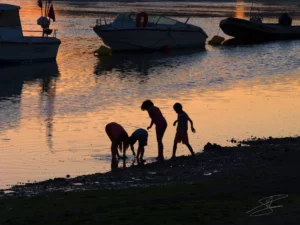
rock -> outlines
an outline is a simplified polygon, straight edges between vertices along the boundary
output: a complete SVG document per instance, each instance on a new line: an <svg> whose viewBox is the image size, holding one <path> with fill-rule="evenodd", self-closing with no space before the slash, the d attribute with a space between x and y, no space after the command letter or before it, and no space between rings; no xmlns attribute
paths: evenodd
<svg viewBox="0 0 300 225"><path fill-rule="evenodd" d="M222 148L223 147L215 143L213 144L212 145L209 141L204 147L204 151L211 150L217 150Z"/></svg>

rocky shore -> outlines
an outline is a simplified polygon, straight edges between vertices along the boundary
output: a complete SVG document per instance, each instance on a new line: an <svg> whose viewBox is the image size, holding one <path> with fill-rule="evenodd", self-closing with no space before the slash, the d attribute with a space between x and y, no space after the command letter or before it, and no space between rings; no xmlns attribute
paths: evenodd
<svg viewBox="0 0 300 225"><path fill-rule="evenodd" d="M196 154L195 158L188 156L182 156L172 160L168 160L142 165L133 166L126 168L120 168L110 172L81 176L74 178L58 178L30 184L13 186L9 191L11 196L28 196L41 194L49 192L58 191L103 190L104 189L121 189L133 187L167 186L179 184L193 184L207 181L220 179L236 175L245 174L251 175L257 171L268 171L268 177L265 177L262 181L266 187L272 186L272 182L277 179L279 174L284 173L285 177L290 176L296 179L300 173L300 166L298 162L300 158L300 137L282 138L270 138L266 139L258 139L254 138L246 141L240 141L230 140L238 146L232 147L223 147L213 144L208 143L204 148L203 152Z"/></svg>
<svg viewBox="0 0 300 225"><path fill-rule="evenodd" d="M144 165L121 168L107 173L82 176L74 178L54 179L32 184L21 185L12 187L9 194L2 190L0 200L0 225L39 224L49 225L94 224L111 224L115 225L124 224L137 225L142 223L146 225L160 224L175 225L195 224L216 225L263 225L267 224L278 225L285 224L298 225L300 220L300 137L282 138L271 138L265 139L259 139L255 138L245 141L230 140L236 147L222 147L215 144L207 144L202 153L198 153L195 157L179 157L173 160L166 160L162 163L156 162Z"/></svg>

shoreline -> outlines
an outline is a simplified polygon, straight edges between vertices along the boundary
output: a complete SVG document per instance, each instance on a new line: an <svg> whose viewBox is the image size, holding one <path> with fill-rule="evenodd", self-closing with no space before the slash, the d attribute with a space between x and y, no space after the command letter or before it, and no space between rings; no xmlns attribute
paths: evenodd
<svg viewBox="0 0 300 225"><path fill-rule="evenodd" d="M274 138L270 137L267 139L255 138L243 141L237 141L233 139L230 141L238 146L230 147L223 147L216 145L211 145L207 144L202 152L196 154L195 158L188 156L180 156L175 159L169 159L162 162L154 162L143 165L135 165L128 167L119 168L105 173L98 173L79 176L72 178L56 178L38 182L19 185L15 185L8 189L0 189L0 198L14 196L31 196L38 195L50 192L63 191L101 190L108 189L122 189L134 187L141 187L146 188L156 186L166 186L182 184L192 184L225 178L226 177L258 170L265 170L277 163L287 163L286 160L300 155L300 137L296 137ZM10 192L7 194L3 193Z"/></svg>
<svg viewBox="0 0 300 225"><path fill-rule="evenodd" d="M150 225L154 224L181 225L185 224L226 225L258 225L269 224L276 225L285 224L298 225L300 218L300 167L299 163L300 153L300 137L280 138L271 138L265 139L257 139L239 142L231 141L238 145L234 147L221 147L214 144L214 148L208 148L194 158L187 156L178 157L174 160L167 160L162 163L156 162L142 166L134 166L102 174L95 174L66 179L61 178L20 186L14 186L10 195L0 197L0 224L6 225L23 224L67 225L74 224L138 224ZM259 201L266 201L266 207L261 216L253 216L249 211L260 205ZM279 203L281 207L273 209Z"/></svg>

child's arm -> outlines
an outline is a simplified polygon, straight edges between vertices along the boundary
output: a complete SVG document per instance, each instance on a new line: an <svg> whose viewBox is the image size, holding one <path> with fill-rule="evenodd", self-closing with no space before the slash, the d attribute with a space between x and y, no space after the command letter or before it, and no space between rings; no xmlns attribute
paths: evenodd
<svg viewBox="0 0 300 225"><path fill-rule="evenodd" d="M136 155L134 149L134 147L132 143L130 146L132 152L135 157Z"/></svg>
<svg viewBox="0 0 300 225"><path fill-rule="evenodd" d="M189 117L188 115L188 121L190 121L191 125L191 129L194 134L196 131L194 127L193 126L193 122Z"/></svg>
<svg viewBox="0 0 300 225"><path fill-rule="evenodd" d="M151 122L151 123L149 127L147 127L147 131L148 130L153 126L154 123L152 119Z"/></svg>
<svg viewBox="0 0 300 225"><path fill-rule="evenodd" d="M176 124L178 121L177 119L175 122L174 120L173 126L176 126Z"/></svg>
<svg viewBox="0 0 300 225"><path fill-rule="evenodd" d="M127 147L125 143L126 142L122 142L123 146L123 159L126 159L127 158L126 153L126 149Z"/></svg>

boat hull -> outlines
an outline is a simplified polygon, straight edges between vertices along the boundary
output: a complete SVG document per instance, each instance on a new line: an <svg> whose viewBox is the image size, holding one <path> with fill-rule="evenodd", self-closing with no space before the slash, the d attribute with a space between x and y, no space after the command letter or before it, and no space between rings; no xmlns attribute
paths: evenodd
<svg viewBox="0 0 300 225"><path fill-rule="evenodd" d="M190 31L158 29L135 29L113 30L104 30L99 26L95 26L94 30L97 34L103 41L105 45L109 46L113 51L143 50L157 50L161 49L165 47L172 49L184 48L193 47L197 47L204 48L207 36L201 31Z"/></svg>
<svg viewBox="0 0 300 225"><path fill-rule="evenodd" d="M235 18L228 18L220 21L220 27L224 33L230 36L240 39L252 41L264 41L281 40L300 39L300 26L284 26L277 24L269 24L253 22L247 20Z"/></svg>
<svg viewBox="0 0 300 225"><path fill-rule="evenodd" d="M31 37L29 38L24 38L20 40L9 41L1 40L0 43L0 64L9 64L28 63L41 62L52 61L56 60L58 49L61 42L58 39L54 38Z"/></svg>

